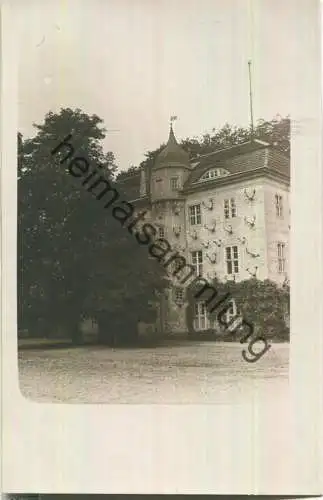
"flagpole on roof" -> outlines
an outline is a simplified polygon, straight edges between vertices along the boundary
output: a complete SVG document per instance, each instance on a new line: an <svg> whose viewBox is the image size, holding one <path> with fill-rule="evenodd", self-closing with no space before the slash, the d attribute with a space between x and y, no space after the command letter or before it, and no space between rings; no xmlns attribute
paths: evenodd
<svg viewBox="0 0 323 500"><path fill-rule="evenodd" d="M252 86L251 67L251 60L248 61L249 77L249 90L250 118L251 138L252 140L254 136L254 127L253 108L253 103Z"/></svg>
<svg viewBox="0 0 323 500"><path fill-rule="evenodd" d="M173 126L173 122L177 120L177 116L174 116L174 115L170 117L170 127L172 130Z"/></svg>

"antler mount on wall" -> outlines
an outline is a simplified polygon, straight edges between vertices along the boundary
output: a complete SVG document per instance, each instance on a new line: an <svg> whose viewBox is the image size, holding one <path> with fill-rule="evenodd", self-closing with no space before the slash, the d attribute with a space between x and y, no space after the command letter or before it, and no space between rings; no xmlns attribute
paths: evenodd
<svg viewBox="0 0 323 500"><path fill-rule="evenodd" d="M246 217L245 215L244 219L246 224L251 228L253 228L255 225L256 217L255 215L252 217Z"/></svg>
<svg viewBox="0 0 323 500"><path fill-rule="evenodd" d="M253 201L255 199L256 191L254 188L250 193L250 190L244 189L244 193L245 197L248 201Z"/></svg>
<svg viewBox="0 0 323 500"><path fill-rule="evenodd" d="M233 234L233 229L231 225L226 225L228 226L224 226L224 230L229 234L231 234L229 235Z"/></svg>
<svg viewBox="0 0 323 500"><path fill-rule="evenodd" d="M214 233L216 229L216 223L214 222L212 226L208 226L207 224L204 224L204 228L208 230L209 232Z"/></svg>
<svg viewBox="0 0 323 500"><path fill-rule="evenodd" d="M258 268L258 266L255 266L254 269L254 271L252 271L248 268L246 268L246 270L252 277L256 277Z"/></svg>
<svg viewBox="0 0 323 500"><path fill-rule="evenodd" d="M252 257L255 258L259 257L261 255L258 253L256 253L248 249L248 246L246 249L246 253Z"/></svg>
<svg viewBox="0 0 323 500"><path fill-rule="evenodd" d="M222 245L222 240L220 239L218 240L213 240L214 243L219 247L223 246Z"/></svg>
<svg viewBox="0 0 323 500"><path fill-rule="evenodd" d="M216 253L212 253L210 256L207 252L206 254L206 258L207 257L211 264L216 264L217 262L217 257Z"/></svg>
<svg viewBox="0 0 323 500"><path fill-rule="evenodd" d="M212 198L209 198L209 199L206 203L203 199L202 203L203 207L211 211L212 209L213 211L214 203Z"/></svg>
<svg viewBox="0 0 323 500"><path fill-rule="evenodd" d="M181 227L179 226L174 226L173 229L174 235L178 238L180 236L181 232Z"/></svg>

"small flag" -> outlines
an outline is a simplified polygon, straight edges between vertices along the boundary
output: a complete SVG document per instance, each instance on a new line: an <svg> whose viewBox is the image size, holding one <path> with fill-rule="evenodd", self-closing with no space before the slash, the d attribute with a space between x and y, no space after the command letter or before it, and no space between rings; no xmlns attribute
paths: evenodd
<svg viewBox="0 0 323 500"><path fill-rule="evenodd" d="M177 116L171 116L170 119L171 123L172 122L177 120Z"/></svg>

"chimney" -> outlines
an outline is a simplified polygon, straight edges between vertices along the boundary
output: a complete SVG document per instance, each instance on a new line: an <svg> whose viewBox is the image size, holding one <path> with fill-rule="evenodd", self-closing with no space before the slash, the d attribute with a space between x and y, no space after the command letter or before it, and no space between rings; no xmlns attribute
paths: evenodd
<svg viewBox="0 0 323 500"><path fill-rule="evenodd" d="M146 176L145 169L143 168L141 169L140 186L140 197L144 197L147 193Z"/></svg>

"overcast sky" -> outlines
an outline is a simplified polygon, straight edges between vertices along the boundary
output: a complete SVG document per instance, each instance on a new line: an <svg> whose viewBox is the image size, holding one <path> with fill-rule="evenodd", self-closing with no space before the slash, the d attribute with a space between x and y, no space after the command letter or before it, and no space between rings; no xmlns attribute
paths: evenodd
<svg viewBox="0 0 323 500"><path fill-rule="evenodd" d="M18 3L17 13L20 61L19 68L19 129L26 137L33 134L32 122L40 123L49 110L56 111L63 107L80 108L87 113L100 115L109 131L105 143L105 149L113 151L121 169L140 162L147 150L154 149L167 139L170 115L178 115L174 131L179 139L191 136L198 136L225 123L247 125L249 121L248 59L252 59L254 106L255 119L261 118L270 119L278 113L284 116L290 113L299 44L294 0L122 0L71 0L67 1L30 0Z"/></svg>

